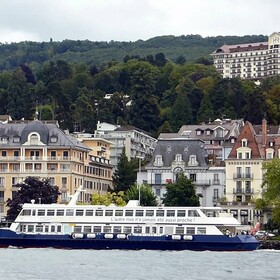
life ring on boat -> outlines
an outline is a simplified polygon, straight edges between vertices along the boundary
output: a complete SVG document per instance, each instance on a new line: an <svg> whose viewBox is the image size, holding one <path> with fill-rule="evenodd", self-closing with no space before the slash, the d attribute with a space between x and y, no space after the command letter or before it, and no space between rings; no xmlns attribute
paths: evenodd
<svg viewBox="0 0 280 280"><path fill-rule="evenodd" d="M71 235L72 239L81 239L85 236L81 233L72 233Z"/></svg>

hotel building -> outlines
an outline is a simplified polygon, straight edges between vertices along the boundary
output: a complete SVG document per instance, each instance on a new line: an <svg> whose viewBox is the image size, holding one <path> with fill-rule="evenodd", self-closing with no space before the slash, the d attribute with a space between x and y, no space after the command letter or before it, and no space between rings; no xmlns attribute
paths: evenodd
<svg viewBox="0 0 280 280"><path fill-rule="evenodd" d="M257 80L263 78L280 74L280 33L274 31L268 38L268 42L263 42L232 45L224 45L214 51L211 55L213 58L214 65L223 78L232 78L239 77L243 79L253 79Z"/></svg>

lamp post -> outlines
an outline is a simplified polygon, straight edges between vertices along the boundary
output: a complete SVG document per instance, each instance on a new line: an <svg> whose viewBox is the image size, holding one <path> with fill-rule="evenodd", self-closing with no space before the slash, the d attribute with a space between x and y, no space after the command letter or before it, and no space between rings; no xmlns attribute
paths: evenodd
<svg viewBox="0 0 280 280"><path fill-rule="evenodd" d="M138 170L139 176L138 191L138 203L140 207L141 195L141 186L140 182L141 168L141 160L145 158L142 158L144 157L138 156L139 162L139 172Z"/></svg>

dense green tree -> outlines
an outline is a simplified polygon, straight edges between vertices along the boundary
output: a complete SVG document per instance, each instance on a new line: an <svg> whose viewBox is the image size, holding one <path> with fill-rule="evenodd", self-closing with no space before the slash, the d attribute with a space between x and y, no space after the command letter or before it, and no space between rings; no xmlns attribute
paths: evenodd
<svg viewBox="0 0 280 280"><path fill-rule="evenodd" d="M209 94L206 93L203 98L201 102L197 117L197 122L199 123L204 122L213 121L215 117L211 101L210 100Z"/></svg>
<svg viewBox="0 0 280 280"><path fill-rule="evenodd" d="M18 183L16 186L18 190L15 197L12 199L9 198L7 201L7 207L9 208L7 212L7 220L12 221L17 217L22 208L22 204L27 203L31 203L31 200L35 200L35 203L47 204L56 203L59 195L60 195L59 188L56 186L51 185L49 179L39 179L35 177L27 177L22 183Z"/></svg>
<svg viewBox="0 0 280 280"><path fill-rule="evenodd" d="M125 206L126 203L124 199L124 192L121 191L117 193L113 192L106 192L105 194L101 194L95 193L92 195L92 200L91 204L94 205L104 205L108 206L111 204L113 204L117 206Z"/></svg>
<svg viewBox="0 0 280 280"><path fill-rule="evenodd" d="M172 133L173 131L168 121L165 121L162 126L158 129L157 134L159 137L160 133Z"/></svg>
<svg viewBox="0 0 280 280"><path fill-rule="evenodd" d="M137 166L136 166L134 161L129 162L127 157L125 154L125 149L123 149L122 153L119 159L116 170L112 176L114 189L113 191L116 192L123 191L125 192L135 183L137 175L136 170Z"/></svg>
<svg viewBox="0 0 280 280"><path fill-rule="evenodd" d="M167 184L166 189L166 193L164 194L163 203L166 206L200 206L199 198L197 194L196 195L195 187L192 181L186 178L183 173L180 173L177 178L176 182Z"/></svg>
<svg viewBox="0 0 280 280"><path fill-rule="evenodd" d="M150 185L145 184L141 185L138 185L138 186L135 184L129 188L126 192L125 197L126 201L133 200L139 200L139 187L140 189L140 205L143 206L156 206L158 205L157 198L152 189Z"/></svg>
<svg viewBox="0 0 280 280"><path fill-rule="evenodd" d="M170 114L170 119L168 120L172 127L173 131L178 131L179 129L182 125L191 124L192 120L192 112L191 105L188 98L187 94L184 92L180 91L177 95L177 97L172 107L171 116Z"/></svg>
<svg viewBox="0 0 280 280"><path fill-rule="evenodd" d="M32 109L35 104L32 102L30 86L27 84L24 73L22 72L21 68L18 68L13 71L9 81L9 85L7 89L7 112L11 115L13 119L19 120L23 118L27 119L31 119Z"/></svg>
<svg viewBox="0 0 280 280"><path fill-rule="evenodd" d="M272 210L272 219L279 224L280 224L280 159L278 158L274 158L274 159L268 162L264 163L263 170L264 168L264 175L262 187L263 187L263 195L261 200L257 201L257 205L256 206L263 209L267 208L271 208Z"/></svg>

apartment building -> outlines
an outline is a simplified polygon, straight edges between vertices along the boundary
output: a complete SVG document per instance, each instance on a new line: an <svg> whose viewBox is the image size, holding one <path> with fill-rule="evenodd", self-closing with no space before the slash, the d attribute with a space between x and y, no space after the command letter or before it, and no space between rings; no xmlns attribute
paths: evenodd
<svg viewBox="0 0 280 280"><path fill-rule="evenodd" d="M151 136L146 132L142 130L132 126L123 126L115 125L103 122L102 123L98 122L97 126L97 130L95 132L95 137L108 140L111 144L110 149L110 159L114 171L116 168L121 154L124 148L125 149L125 153L128 159L129 160L136 157L144 158L153 154L156 144L157 140Z"/></svg>
<svg viewBox="0 0 280 280"><path fill-rule="evenodd" d="M262 190L261 186L263 181L263 163L270 160L275 157L280 157L280 133L279 126L268 126L266 120L263 120L262 125L254 126L249 122L246 122L228 158L225 160L226 164L226 196L227 206L222 206L230 210L241 222L245 224L249 222L255 223L258 219L264 222L269 218L269 213L263 213L260 211L256 211L251 203L256 199L262 197Z"/></svg>
<svg viewBox="0 0 280 280"><path fill-rule="evenodd" d="M214 65L219 73L225 78L230 78L239 77L243 79L253 79L257 80L263 78L278 75L280 74L280 32L273 32L268 38L268 42L263 42L232 45L224 45L214 51L211 55L213 59Z"/></svg>
<svg viewBox="0 0 280 280"><path fill-rule="evenodd" d="M51 183L58 186L61 192L60 201L67 202L69 197L80 185L84 185L85 191L81 199L85 202L90 202L92 192L101 192L106 191L111 184L112 169L108 159L104 158L102 163L93 156L90 156L91 149L80 141L62 131L55 122L44 122L37 120L31 121L11 121L0 124L0 214L6 213L5 203L8 198L13 198L17 190L16 184L22 182L26 177L30 176L42 178L49 178Z"/></svg>
<svg viewBox="0 0 280 280"><path fill-rule="evenodd" d="M235 142L239 135L240 131L244 124L243 118L239 120L225 119L217 119L207 123L203 123L195 125L183 125L180 129L178 133L183 136L187 136L190 138L195 138L203 140L205 148L209 156L209 163L213 165L218 165L227 158Z"/></svg>

